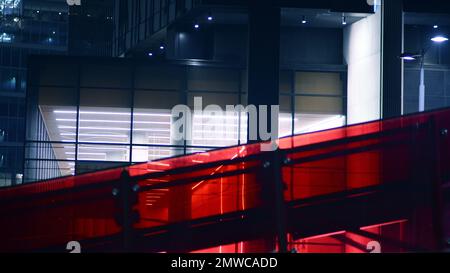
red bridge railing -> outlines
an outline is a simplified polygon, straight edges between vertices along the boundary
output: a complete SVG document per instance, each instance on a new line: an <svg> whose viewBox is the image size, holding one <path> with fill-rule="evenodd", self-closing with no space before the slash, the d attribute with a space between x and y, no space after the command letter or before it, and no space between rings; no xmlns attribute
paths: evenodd
<svg viewBox="0 0 450 273"><path fill-rule="evenodd" d="M261 144L252 144L157 161L121 168L7 188L0 190L0 252L51 251L67 252L66 246L69 241L79 241L83 251L134 251L157 252L173 251L250 252L291 251L295 249L299 252L366 252L379 244L382 250L391 252L444 250L450 231L448 227L448 183L450 175L450 151L448 131L450 127L450 110L436 111L285 138L278 140L279 149L272 152L261 151Z"/></svg>

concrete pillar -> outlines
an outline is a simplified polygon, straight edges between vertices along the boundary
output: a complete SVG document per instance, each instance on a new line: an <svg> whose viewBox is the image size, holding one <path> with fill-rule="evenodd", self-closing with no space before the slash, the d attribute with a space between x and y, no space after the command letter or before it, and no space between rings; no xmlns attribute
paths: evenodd
<svg viewBox="0 0 450 273"><path fill-rule="evenodd" d="M280 8L275 5L277 1L269 0L251 0L249 7L248 56L248 104L252 104L259 108L259 105L279 105L279 63L280 41ZM267 128L271 128L269 123ZM258 132L258 139L260 139Z"/></svg>
<svg viewBox="0 0 450 273"><path fill-rule="evenodd" d="M384 0L382 6L382 118L387 118L399 116L403 113L403 62L399 57L403 51L404 31L403 0Z"/></svg>

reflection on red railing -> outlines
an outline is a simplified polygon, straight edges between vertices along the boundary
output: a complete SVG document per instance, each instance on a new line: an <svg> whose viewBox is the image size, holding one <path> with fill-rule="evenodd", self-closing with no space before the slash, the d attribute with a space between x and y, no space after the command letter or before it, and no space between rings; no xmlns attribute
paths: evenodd
<svg viewBox="0 0 450 273"><path fill-rule="evenodd" d="M434 248L443 232L439 233L437 212L441 209L438 203L440 187L450 176L450 148L446 129L450 127L450 109L433 112L279 139L280 149L274 152L261 151L259 143L145 163L132 166L14 187L0 190L0 251L27 251L51 249L61 251L65 243L73 240L82 241L87 249L121 251L122 234L130 234L139 242L134 246L141 251L170 251L231 252L240 253L278 250L279 234L271 226L272 220L285 222L288 248L303 252L367 252L367 244L377 237L389 241L385 249L395 252ZM282 186L283 212L287 218L277 218L280 211L271 212L278 179ZM128 197L124 199L124 185L130 187L130 192L136 194L136 202L130 201L130 214L124 213L123 200L133 200ZM196 231L205 233L204 240L196 245ZM132 217L132 224L128 228L122 217ZM423 239L415 238L419 231L427 235ZM432 228L419 228L426 221ZM138 217L133 217L132 210L137 211ZM255 230L248 231L244 226Z"/></svg>

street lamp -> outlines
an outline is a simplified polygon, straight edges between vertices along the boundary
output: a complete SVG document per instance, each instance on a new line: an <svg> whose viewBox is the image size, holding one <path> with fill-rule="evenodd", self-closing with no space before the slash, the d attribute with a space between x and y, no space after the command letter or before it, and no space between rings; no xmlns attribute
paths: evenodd
<svg viewBox="0 0 450 273"><path fill-rule="evenodd" d="M425 93L424 64L424 60L426 55L431 47L431 45L426 48L427 49L422 49L420 53L401 53L400 58L406 61L411 61L420 60L420 75L419 96L419 112L423 112L425 109ZM438 44L449 41L447 37L442 35L437 35L433 37L432 36L431 41Z"/></svg>

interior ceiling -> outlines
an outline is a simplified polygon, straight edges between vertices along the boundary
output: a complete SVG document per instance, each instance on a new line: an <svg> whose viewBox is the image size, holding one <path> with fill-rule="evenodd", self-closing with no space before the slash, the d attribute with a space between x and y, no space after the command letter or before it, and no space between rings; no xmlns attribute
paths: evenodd
<svg viewBox="0 0 450 273"><path fill-rule="evenodd" d="M329 10L319 9L282 9L281 14L281 24L284 26L297 26L301 25L301 21L303 20L303 16L305 16L307 22L306 27L330 28L343 28L342 21L342 17L345 16L348 25L368 16L372 14L368 13L351 13L333 12Z"/></svg>
<svg viewBox="0 0 450 273"><path fill-rule="evenodd" d="M334 12L324 9L305 9L283 8L281 11L281 26L300 26L304 15L308 23L304 26L309 27L334 28L342 28L342 16L345 16L348 24L350 24L368 16L371 13L350 13ZM243 25L248 23L248 16L246 12L240 11L242 12L219 10L221 11L215 11L211 14L213 15L215 24L230 25Z"/></svg>
<svg viewBox="0 0 450 273"><path fill-rule="evenodd" d="M444 26L450 26L450 14L428 13L427 13L406 12L404 16L404 23L408 25L416 25L431 26L435 25Z"/></svg>

